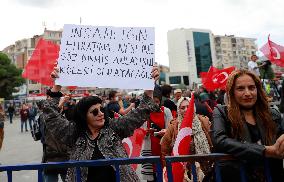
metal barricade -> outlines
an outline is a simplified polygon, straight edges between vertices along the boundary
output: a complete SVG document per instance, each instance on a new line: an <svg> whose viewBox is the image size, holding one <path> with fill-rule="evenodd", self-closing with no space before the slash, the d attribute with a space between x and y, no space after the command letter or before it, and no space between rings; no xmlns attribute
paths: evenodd
<svg viewBox="0 0 284 182"><path fill-rule="evenodd" d="M47 168L55 168L59 167L64 168L68 168L75 167L76 169L76 182L81 182L81 172L80 167L101 166L103 166L114 165L116 169L116 181L119 182L120 180L120 174L119 165L137 164L146 163L151 163L156 165L157 169L158 178L158 182L162 182L163 180L162 171L162 167L160 157L156 156L152 157L130 158L105 159L89 161L77 161L59 162L55 162L36 164L25 164L2 166L0 166L0 171L6 171L7 173L8 178L8 182L12 182L12 172L14 171L31 170L37 170L38 172L38 182L43 182L43 170ZM0 181L2 181L1 178Z"/></svg>
<svg viewBox="0 0 284 182"><path fill-rule="evenodd" d="M116 181L119 182L120 180L120 171L119 166L122 165L136 164L151 163L156 165L157 179L158 182L163 182L163 175L162 162L160 156L154 156L150 157L128 158L103 159L99 160L81 161L55 162L35 164L24 164L14 165L0 166L0 172L7 171L8 182L12 182L12 175L13 171L32 170L38 170L38 182L43 182L43 170L47 168L49 169L54 168L76 168L76 182L81 182L81 172L80 167L102 166L106 166L113 165L116 170ZM191 164L193 180L194 182L198 181L195 164L193 163L203 161L214 161L215 165L214 169L215 171L215 181L221 182L221 174L220 169L218 165L218 161L232 160L236 160L231 155L219 153L211 153L213 154L201 155L190 155L174 157L175 156L169 156L165 157L166 167L167 172L168 182L173 182L172 163L177 162L188 162ZM246 182L246 176L245 171L243 166L241 166L240 171L240 175L242 182ZM265 174L267 181L271 181L270 171L266 169Z"/></svg>

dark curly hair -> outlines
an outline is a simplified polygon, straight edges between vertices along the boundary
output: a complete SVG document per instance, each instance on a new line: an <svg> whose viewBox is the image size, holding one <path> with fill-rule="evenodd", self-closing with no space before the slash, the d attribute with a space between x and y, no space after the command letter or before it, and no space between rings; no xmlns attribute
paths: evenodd
<svg viewBox="0 0 284 182"><path fill-rule="evenodd" d="M74 109L74 120L78 128L79 133L84 133L88 130L87 121L87 113L90 107L97 104L101 104L102 102L102 101L99 97L95 96L89 96L81 99L76 105ZM106 117L105 118L106 120Z"/></svg>

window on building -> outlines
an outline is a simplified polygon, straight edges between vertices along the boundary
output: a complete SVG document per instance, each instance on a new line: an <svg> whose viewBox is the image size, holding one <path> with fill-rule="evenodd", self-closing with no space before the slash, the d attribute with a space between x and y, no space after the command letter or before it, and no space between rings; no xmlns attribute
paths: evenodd
<svg viewBox="0 0 284 182"><path fill-rule="evenodd" d="M215 41L220 41L220 37L215 37Z"/></svg>
<svg viewBox="0 0 284 182"><path fill-rule="evenodd" d="M161 82L166 82L166 74L164 72L160 72L159 84L163 83Z"/></svg>
<svg viewBox="0 0 284 182"><path fill-rule="evenodd" d="M209 68L212 64L212 58L211 53L210 40L209 33L199 32L193 32L194 47L195 53L196 64L197 72L197 77L201 76L200 75L200 72L207 72Z"/></svg>
<svg viewBox="0 0 284 182"><path fill-rule="evenodd" d="M183 81L185 85L189 85L189 77L187 76L183 76Z"/></svg>
<svg viewBox="0 0 284 182"><path fill-rule="evenodd" d="M170 76L169 79L170 84L181 84L181 77L179 76Z"/></svg>

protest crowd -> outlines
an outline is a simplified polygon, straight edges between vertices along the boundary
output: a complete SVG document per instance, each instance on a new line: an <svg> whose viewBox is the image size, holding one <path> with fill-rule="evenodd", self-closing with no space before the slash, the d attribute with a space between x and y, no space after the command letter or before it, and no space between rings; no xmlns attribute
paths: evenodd
<svg viewBox="0 0 284 182"><path fill-rule="evenodd" d="M235 182L241 181L241 166L244 166L246 181L252 182L259 181L267 181L266 175L268 170L272 181L284 181L283 161L284 157L284 126L283 122L284 104L283 84L262 79L259 70L266 66L265 64L256 64L257 56L253 54L248 65L249 70L238 70L233 67L220 70L211 66L208 72L201 73L202 86L185 89L176 88L166 84L161 85L157 84L160 74L157 64L152 64L150 73L153 86L152 90L144 89L144 93L140 95L130 95L117 89L113 89L106 95L90 95L77 99L72 98L70 93L64 93L61 86L56 80L61 79L60 70L57 66L53 67L50 76L55 83L46 93L47 99L33 103L23 104L20 110L21 132L30 131L34 140L42 142L43 154L41 163L122 158L135 157L160 156L163 167L163 179L167 181L165 157L170 156L218 153L230 154L234 159L219 162L221 177L224 182ZM155 165L146 163L139 165L120 165L120 180L124 182L149 181L157 181L157 170ZM91 167L81 167L80 179L84 182L104 181L109 182L116 181L115 166L93 166ZM43 170L44 182L54 182L60 180L70 182L76 181L76 168L53 168ZM216 181L214 161L205 160L195 163L198 181ZM180 163L173 171L174 181L193 181L191 163ZM4 129L5 111L0 106L0 151L4 135ZM12 104L7 109L9 123L13 123L13 117L15 110ZM280 104L272 106L271 102L280 100ZM186 139L186 134L191 136ZM130 141L132 147L128 146Z"/></svg>

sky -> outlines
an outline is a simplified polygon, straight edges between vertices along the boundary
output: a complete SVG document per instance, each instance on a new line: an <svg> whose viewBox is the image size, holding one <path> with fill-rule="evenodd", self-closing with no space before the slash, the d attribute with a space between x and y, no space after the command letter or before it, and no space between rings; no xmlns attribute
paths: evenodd
<svg viewBox="0 0 284 182"><path fill-rule="evenodd" d="M105 26L130 27L155 27L155 56L156 62L165 65L169 65L167 51L167 31L178 28L193 28L210 29L216 35L234 35L238 37L244 37L257 38L256 42L259 48L267 42L268 33L271 41L284 46L284 1L282 0L1 0L0 23L0 50L14 43L18 40L42 34L44 30L44 23L47 29L56 30L62 28L64 24L80 24L80 16L82 19L82 25Z"/></svg>

